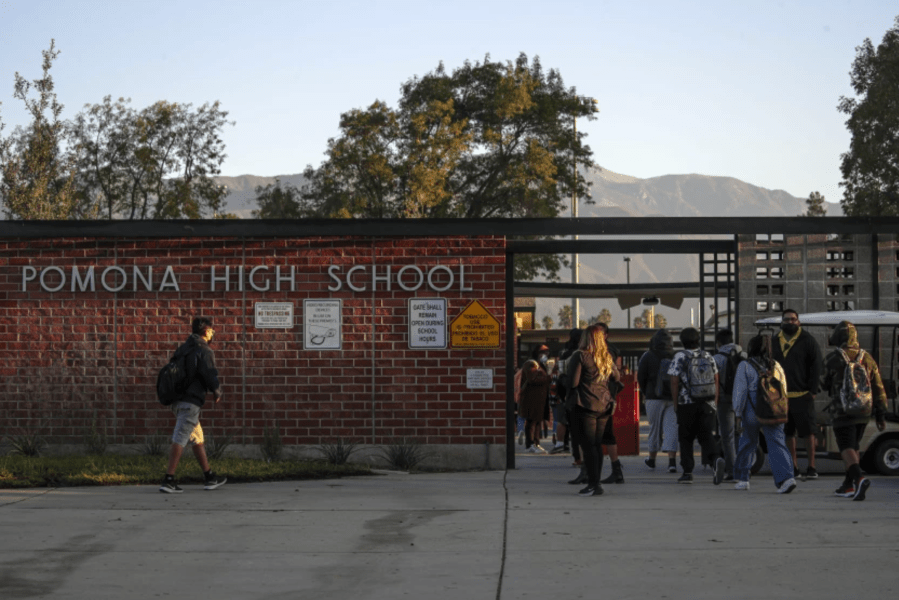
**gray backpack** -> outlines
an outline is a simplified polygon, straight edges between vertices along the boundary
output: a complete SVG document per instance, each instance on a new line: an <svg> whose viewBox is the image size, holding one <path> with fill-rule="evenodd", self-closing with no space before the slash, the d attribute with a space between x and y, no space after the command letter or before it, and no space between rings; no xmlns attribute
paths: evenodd
<svg viewBox="0 0 899 600"><path fill-rule="evenodd" d="M693 401L704 401L713 400L716 395L716 384L715 380L716 366L713 357L707 352L699 350L688 350L690 357L687 362L687 383L689 394Z"/></svg>

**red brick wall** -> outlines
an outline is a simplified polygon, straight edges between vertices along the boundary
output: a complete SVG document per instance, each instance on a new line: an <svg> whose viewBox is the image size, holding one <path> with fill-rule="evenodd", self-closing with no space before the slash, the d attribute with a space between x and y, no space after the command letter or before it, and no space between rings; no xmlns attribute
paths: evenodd
<svg viewBox="0 0 899 600"><path fill-rule="evenodd" d="M212 317L216 334L213 344L224 390L223 403L205 405L203 425L212 435L233 434L237 443L258 443L265 427L278 423L285 444L315 444L341 437L380 444L405 436L429 444L504 444L505 331L498 349L409 350L407 338L407 300L412 297L446 297L448 323L476 298L504 325L504 241L503 237L457 238L148 239L56 239L0 241L0 433L39 429L56 442L79 443L94 417L115 443L140 443L147 434L171 430L172 415L156 402L155 374L189 333L190 320L199 314ZM465 265L467 293L457 284L443 293L423 287L415 292L405 292L394 283L389 293L380 282L376 291L354 292L345 285L341 291L329 292L328 266L372 265L397 269L403 266ZM303 349L303 299L342 299L343 350L309 351ZM231 291L210 291L210 267L215 265L220 275L224 267L270 265L272 285L269 292L237 291L234 272ZM296 325L288 330L255 329L254 302L293 302ZM104 268L115 265L125 268L129 283L121 292L106 292L99 281ZM54 294L40 288L40 272L51 265L61 267L67 276L66 287ZM465 386L466 368L493 369L493 390L468 390ZM95 265L96 291L70 291L72 265L83 271ZM132 291L131 266L153 267L154 290ZM274 291L274 266L296 267L295 291ZM173 266L181 291L158 290L166 266ZM22 292L22 268L34 266L37 276ZM51 272L46 281L51 288L59 279Z"/></svg>

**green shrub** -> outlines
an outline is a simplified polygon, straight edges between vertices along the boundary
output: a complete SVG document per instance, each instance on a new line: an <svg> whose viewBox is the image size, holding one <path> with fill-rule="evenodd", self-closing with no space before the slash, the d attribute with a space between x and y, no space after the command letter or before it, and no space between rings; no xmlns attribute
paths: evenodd
<svg viewBox="0 0 899 600"><path fill-rule="evenodd" d="M284 450L282 440L278 423L276 421L273 426L264 428L262 441L259 447L263 457L268 462L275 462L280 461Z"/></svg>
<svg viewBox="0 0 899 600"><path fill-rule="evenodd" d="M141 453L147 456L162 456L166 455L171 444L169 436L159 430L157 433L145 436L144 441L140 449Z"/></svg>
<svg viewBox="0 0 899 600"><path fill-rule="evenodd" d="M417 440L405 438L403 438L381 448L380 453L381 456L391 468L405 471L414 470L416 466L425 460L430 457L430 453L426 452L424 448Z"/></svg>
<svg viewBox="0 0 899 600"><path fill-rule="evenodd" d="M333 442L322 443L314 448L331 464L338 465L342 465L347 463L352 454L359 450L359 442L355 441L347 441L342 438L338 438Z"/></svg>
<svg viewBox="0 0 899 600"><path fill-rule="evenodd" d="M225 452L233 442L233 436L227 433L226 435L214 437L206 434L204 445L208 460L218 460L223 457Z"/></svg>
<svg viewBox="0 0 899 600"><path fill-rule="evenodd" d="M105 453L108 446L108 438L104 430L102 431L98 428L97 419L97 412L95 411L90 425L87 429L84 436L84 443L87 454L101 455Z"/></svg>
<svg viewBox="0 0 899 600"><path fill-rule="evenodd" d="M8 437L13 454L31 457L40 457L47 444L43 436L39 433L32 431L25 431Z"/></svg>

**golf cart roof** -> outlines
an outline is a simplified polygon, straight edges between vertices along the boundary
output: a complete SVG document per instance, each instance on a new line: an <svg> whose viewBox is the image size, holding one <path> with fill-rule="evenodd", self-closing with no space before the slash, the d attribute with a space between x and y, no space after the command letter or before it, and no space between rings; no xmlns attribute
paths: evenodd
<svg viewBox="0 0 899 600"><path fill-rule="evenodd" d="M804 326L835 326L842 321L848 321L857 326L899 326L899 313L886 311L861 310L853 311L834 311L815 313L805 313L799 315L800 323ZM758 326L773 325L778 325L782 319L781 315L757 320L754 324Z"/></svg>

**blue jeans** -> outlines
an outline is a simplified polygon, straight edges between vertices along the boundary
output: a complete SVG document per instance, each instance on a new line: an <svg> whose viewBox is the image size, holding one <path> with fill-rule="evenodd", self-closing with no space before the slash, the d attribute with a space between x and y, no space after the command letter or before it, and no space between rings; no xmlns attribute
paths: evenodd
<svg viewBox="0 0 899 600"><path fill-rule="evenodd" d="M717 412L718 428L726 464L725 469L725 473L733 475L736 456L735 434L734 430L735 424L735 417L732 402L719 402Z"/></svg>
<svg viewBox="0 0 899 600"><path fill-rule="evenodd" d="M794 472L792 458L785 443L784 425L762 425L758 422L751 402L747 401L742 421L743 431L739 440L734 475L737 481L749 481L750 471L758 442L759 430L764 435L767 443L769 461L776 486L793 477Z"/></svg>

